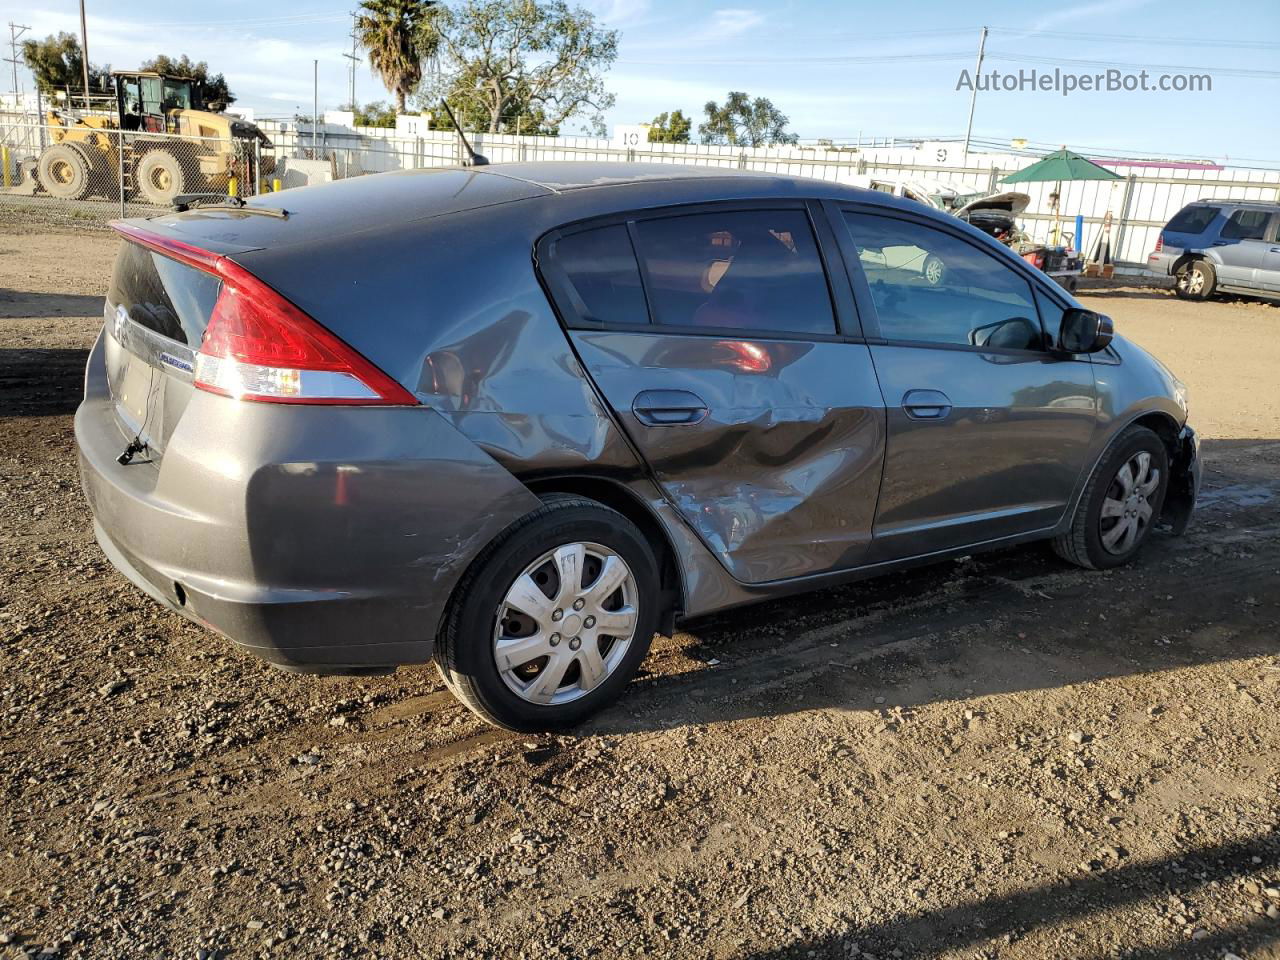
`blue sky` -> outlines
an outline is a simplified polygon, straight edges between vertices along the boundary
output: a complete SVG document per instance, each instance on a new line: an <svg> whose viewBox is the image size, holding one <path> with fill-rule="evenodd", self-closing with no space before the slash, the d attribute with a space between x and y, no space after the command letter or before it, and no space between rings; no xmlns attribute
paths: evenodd
<svg viewBox="0 0 1280 960"><path fill-rule="evenodd" d="M984 70L1055 69L1094 74L1105 67L1048 61L1083 60L1160 73L1194 72L1212 75L1212 92L1057 93L1040 91L979 93L974 135L1004 141L1014 137L1081 148L1110 148L1140 153L1280 162L1280 4L1273 0L1223 0L1211 5L1181 0L1111 0L1038 4L1015 0L981 3L916 0L877 3L810 0L759 4L748 0L583 0L603 21L621 31L620 56L607 81L618 102L606 117L610 124L644 122L661 111L679 108L699 116L704 103L736 88L772 98L802 138L963 134L970 93L955 89L962 70L973 70L980 27L992 27ZM152 53L187 54L224 72L242 104L275 117L311 109L313 59L318 57L321 108L346 100L349 5L318 0L290 4L227 0L199 7L149 0L88 0L90 58L95 62L130 68ZM6 40L8 20L30 25L39 36L62 29L78 32L78 6L66 0L28 4L0 0L0 37ZM357 70L358 100L388 99L385 91L363 63ZM7 92L12 82L5 63L0 88Z"/></svg>

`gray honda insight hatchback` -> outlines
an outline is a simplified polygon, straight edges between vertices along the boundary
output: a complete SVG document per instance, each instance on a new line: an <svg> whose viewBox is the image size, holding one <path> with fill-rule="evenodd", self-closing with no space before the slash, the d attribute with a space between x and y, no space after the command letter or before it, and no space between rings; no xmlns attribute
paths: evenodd
<svg viewBox="0 0 1280 960"><path fill-rule="evenodd" d="M1200 470L1183 387L1167 369L991 238L955 219L889 195L806 179L654 165L548 163L411 171L363 177L230 205L115 223L123 237L75 423L82 474L99 544L121 572L158 601L282 667L319 671L383 670L435 658L450 688L484 719L516 729L568 726L617 700L657 633L688 617L977 550L1044 538L1068 561L1093 569L1129 561L1160 521L1181 533L1194 509ZM916 264L932 257L944 268L930 283Z"/></svg>

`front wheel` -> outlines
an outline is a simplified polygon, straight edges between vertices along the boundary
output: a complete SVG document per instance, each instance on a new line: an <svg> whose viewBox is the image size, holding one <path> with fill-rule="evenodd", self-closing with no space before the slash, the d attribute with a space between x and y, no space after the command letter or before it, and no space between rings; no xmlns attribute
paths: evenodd
<svg viewBox="0 0 1280 960"><path fill-rule="evenodd" d="M653 553L643 534L621 514L594 501L577 497L556 497L514 524L481 554L460 583L437 645L436 660L448 687L466 705L489 723L515 730L538 731L569 727L615 702L645 656L658 623L658 573Z"/></svg>
<svg viewBox="0 0 1280 960"><path fill-rule="evenodd" d="M1054 549L1063 559L1089 569L1106 569L1126 563L1133 558L1146 540L1152 527L1160 516L1168 484L1168 453L1159 436L1146 427L1132 425L1115 440L1090 477L1077 505L1070 530L1053 540Z"/></svg>

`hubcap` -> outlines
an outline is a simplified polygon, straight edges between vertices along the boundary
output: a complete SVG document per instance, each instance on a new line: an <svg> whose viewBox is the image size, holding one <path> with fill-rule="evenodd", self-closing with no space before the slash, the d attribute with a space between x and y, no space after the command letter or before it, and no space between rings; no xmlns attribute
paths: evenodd
<svg viewBox="0 0 1280 960"><path fill-rule="evenodd" d="M942 266L940 261L932 260L926 264L925 272L927 280L932 284L936 284L940 281L942 272Z"/></svg>
<svg viewBox="0 0 1280 960"><path fill-rule="evenodd" d="M1132 457L1120 468L1108 489L1102 508L1100 519L1101 544L1111 554L1126 554L1144 535L1150 524L1153 511L1150 502L1160 483L1160 471L1152 465L1151 453L1141 451Z"/></svg>
<svg viewBox="0 0 1280 960"><path fill-rule="evenodd" d="M504 683L523 700L540 705L556 705L574 701L595 689L618 668L633 640L638 620L636 579L621 556L603 545L587 542L566 544L540 556L517 577L497 610L494 638L494 659Z"/></svg>

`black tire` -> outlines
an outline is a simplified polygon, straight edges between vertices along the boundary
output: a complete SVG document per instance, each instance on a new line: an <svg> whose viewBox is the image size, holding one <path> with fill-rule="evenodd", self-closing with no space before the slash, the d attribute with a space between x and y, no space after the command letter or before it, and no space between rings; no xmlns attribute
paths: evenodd
<svg viewBox="0 0 1280 960"><path fill-rule="evenodd" d="M1134 425L1125 429L1113 442L1086 483L1068 531L1053 540L1055 553L1069 562L1088 569L1107 569L1129 562L1146 541L1160 517L1169 477L1168 451L1158 435L1146 427ZM1117 474L1143 453L1150 456L1150 468L1158 471L1158 482L1141 503L1134 504L1137 529L1131 543L1125 543L1125 536L1116 544L1123 549L1108 548L1103 537L1114 531L1116 524L1127 521L1123 518L1103 518L1104 501L1110 499L1129 509L1124 496L1116 497L1123 490ZM1136 511L1139 507L1149 510L1146 519L1142 520Z"/></svg>
<svg viewBox="0 0 1280 960"><path fill-rule="evenodd" d="M1175 282L1175 293L1179 298L1197 301L1210 299L1216 287L1216 272L1209 262L1201 260L1190 261L1177 275Z"/></svg>
<svg viewBox="0 0 1280 960"><path fill-rule="evenodd" d="M458 584L437 640L435 658L444 681L459 700L488 723L509 729L532 732L569 728L616 701L646 655L659 621L659 574L653 551L643 534L623 515L595 501L580 497L560 495L546 498L544 505L514 523L480 554ZM502 677L493 651L498 612L515 580L543 554L560 546L579 542L597 543L615 552L628 565L635 581L637 621L630 645L611 673L594 688L565 704L535 704L513 691Z"/></svg>
<svg viewBox="0 0 1280 960"><path fill-rule="evenodd" d="M174 198L186 192L186 173L180 161L169 150L153 148L145 153L137 162L134 181L141 195L147 202L161 206L169 206Z"/></svg>
<svg viewBox="0 0 1280 960"><path fill-rule="evenodd" d="M926 283L933 287L939 285L944 281L946 274L946 268L944 262L935 255L929 254L922 264L922 275Z"/></svg>
<svg viewBox="0 0 1280 960"><path fill-rule="evenodd" d="M84 153L71 144L59 143L50 146L42 152L38 164L38 181L50 195L59 199L78 200L88 195L91 181L91 165Z"/></svg>

